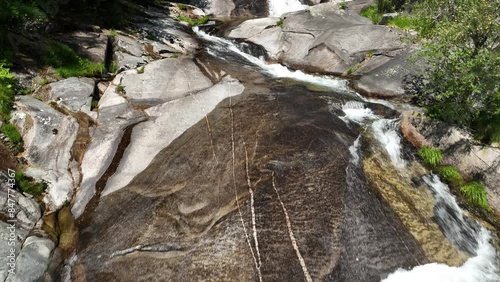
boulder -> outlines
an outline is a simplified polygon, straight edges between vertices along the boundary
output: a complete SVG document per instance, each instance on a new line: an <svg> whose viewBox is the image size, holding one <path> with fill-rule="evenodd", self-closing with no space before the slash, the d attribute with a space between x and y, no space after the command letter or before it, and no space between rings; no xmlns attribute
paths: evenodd
<svg viewBox="0 0 500 282"><path fill-rule="evenodd" d="M192 94L212 86L212 82L203 73L193 61L191 57L186 57L182 56L179 58L170 58L155 61L145 66L143 74L133 70L123 73L121 81L121 85L124 89L129 100L135 105L147 105L149 106L181 98Z"/></svg>
<svg viewBox="0 0 500 282"><path fill-rule="evenodd" d="M48 239L33 236L29 236L23 244L22 248L17 258L16 265L16 274L9 274L8 278L4 281L9 282L39 281L43 281L45 273L50 263L52 255L52 252L55 246L54 242Z"/></svg>
<svg viewBox="0 0 500 282"><path fill-rule="evenodd" d="M73 179L68 169L71 158L71 150L77 134L79 126L75 118L62 114L46 104L30 96L18 96L16 99L17 110L13 113L11 122L15 124L23 137L25 150L23 154L30 166L26 169L25 174L38 180L42 180L47 183L47 193L44 200L49 210L56 210L72 198L74 185Z"/></svg>
<svg viewBox="0 0 500 282"><path fill-rule="evenodd" d="M268 51L269 56L291 66L297 66L320 70L324 73L335 73L330 70L335 69L336 65L326 68L314 60L312 61L307 58L311 51L320 46L324 52L329 49L329 53L322 52L324 59L333 62L338 61L337 65L345 64L344 71L354 64L362 62L368 52L382 53L402 49L403 45L400 41L400 36L396 30L382 26L373 25L366 19L354 13L326 8L330 7L335 3L328 3L315 6L308 11L302 11L285 15L282 26L277 26L277 18L270 18L250 20L244 22L229 32L228 36L232 38L240 38L262 46Z"/></svg>
<svg viewBox="0 0 500 282"><path fill-rule="evenodd" d="M35 225L41 217L41 211L39 206L34 200L27 197L17 191L13 190L7 191L11 187L8 185L10 177L4 172L0 172L0 281L5 281L8 275L8 271L10 268L7 264L9 260L8 256L11 254L11 249L14 249L14 253L17 257L21 249L21 245ZM12 222L7 221L12 219L17 221L15 223L15 229L10 229ZM19 271L19 265L17 265L17 271ZM6 201L10 198L10 202ZM13 237L13 240L8 240Z"/></svg>
<svg viewBox="0 0 500 282"><path fill-rule="evenodd" d="M97 126L91 130L92 141L88 146L80 166L82 181L74 199L72 210L73 215L77 218L83 213L87 204L99 189L105 188L100 186L96 191L96 184L109 168L122 140L126 128L143 120L145 117L142 111L135 110L129 102L117 92L117 88L116 84L110 84L108 88L99 102L99 108L97 122ZM115 82L119 81L120 77L116 77Z"/></svg>
<svg viewBox="0 0 500 282"><path fill-rule="evenodd" d="M376 54L364 61L352 74L352 75L360 77L352 82L352 87L365 96L372 97L385 98L402 97L405 93L405 79L409 76L416 74L417 70L414 65L412 65L409 59L412 50L405 50L401 52L390 54L391 56L379 54Z"/></svg>
<svg viewBox="0 0 500 282"><path fill-rule="evenodd" d="M96 85L94 80L90 78L79 78L73 77L49 84L50 90L48 97L49 101L55 102L61 105L71 111L76 112L80 111L86 113L90 113L92 98L94 94Z"/></svg>
<svg viewBox="0 0 500 282"><path fill-rule="evenodd" d="M188 129L202 119L216 107L219 102L228 97L237 95L243 92L244 86L229 76L226 76L217 84L210 88L191 95L187 97L181 98L152 107L145 111L149 117L148 121L138 124L134 129L132 133L130 142L115 173L107 182L105 190L103 192L103 196L118 190L124 187L138 174L146 168L158 153ZM208 122L206 127L211 128Z"/></svg>
<svg viewBox="0 0 500 282"><path fill-rule="evenodd" d="M355 79L353 86L363 94L387 98L404 95L404 77L411 73L410 66L406 61L410 52L400 39L402 35L397 30L384 26L373 25L369 20L352 11L339 10L336 2L314 5L307 11L301 11L287 14L282 17L282 24L278 26L278 18L251 19L246 21L226 32L228 37L240 39L262 46L267 52L270 58L296 69L300 69L310 72L338 75L353 75Z"/></svg>

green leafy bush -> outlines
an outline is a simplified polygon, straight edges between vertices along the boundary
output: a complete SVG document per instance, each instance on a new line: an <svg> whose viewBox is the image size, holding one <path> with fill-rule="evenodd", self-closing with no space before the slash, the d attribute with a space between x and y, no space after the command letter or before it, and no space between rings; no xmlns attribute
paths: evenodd
<svg viewBox="0 0 500 282"><path fill-rule="evenodd" d="M9 68L4 67L4 64L0 63L0 117L6 120L10 120L10 113L12 106L12 102L15 94L14 87L14 76L10 72Z"/></svg>
<svg viewBox="0 0 500 282"><path fill-rule="evenodd" d="M454 166L445 166L441 168L440 169L440 176L446 181L451 184L459 186L464 184L464 181L461 175Z"/></svg>
<svg viewBox="0 0 500 282"><path fill-rule="evenodd" d="M21 134L19 133L16 127L12 124L4 124L2 127L2 132L9 138L12 143L18 145L18 144L22 144L23 142Z"/></svg>
<svg viewBox="0 0 500 282"><path fill-rule="evenodd" d="M343 10L344 10L348 9L348 5L347 4L345 1L343 1L339 3L339 8Z"/></svg>
<svg viewBox="0 0 500 282"><path fill-rule="evenodd" d="M475 204L488 210L490 209L489 205L488 204L485 188L480 182L474 181L476 182L471 182L465 185L461 186L460 190L466 196L468 200Z"/></svg>
<svg viewBox="0 0 500 282"><path fill-rule="evenodd" d="M34 196L37 196L43 193L46 187L43 183L36 182L31 178L24 175L24 173L20 172L16 172L15 175L16 185L24 192L30 194Z"/></svg>
<svg viewBox="0 0 500 282"><path fill-rule="evenodd" d="M284 23L284 19L282 18L281 18L276 22L276 26L281 27L282 27Z"/></svg>
<svg viewBox="0 0 500 282"><path fill-rule="evenodd" d="M402 16L398 16L393 18L388 21L387 25L390 26L396 27L404 30L408 30L412 29L417 30L418 28L419 23L417 19L413 17L404 15Z"/></svg>
<svg viewBox="0 0 500 282"><path fill-rule="evenodd" d="M0 3L0 24L5 23L17 21L32 20L40 20L45 19L45 15L37 5L37 1L15 0L2 0Z"/></svg>
<svg viewBox="0 0 500 282"><path fill-rule="evenodd" d="M480 0L436 0L434 1L425 1L415 6L415 15L421 19L422 24L427 30L427 43L418 55L425 60L428 68L422 71L419 84L419 89L414 93L415 101L426 108L429 116L465 127L471 128L476 138L486 143L500 142L500 89L498 85L500 70L500 50L497 45L500 40L500 22L498 18L500 11L500 1Z"/></svg>
<svg viewBox="0 0 500 282"><path fill-rule="evenodd" d="M443 158L443 156L440 150L438 149L432 148L428 146L423 146L418 152L419 156L423 159L424 163L428 165L433 168L437 167L441 162Z"/></svg>
<svg viewBox="0 0 500 282"><path fill-rule="evenodd" d="M371 19L371 20L373 24L377 24L382 18L383 14L379 12L376 5L373 5L361 11L361 16Z"/></svg>

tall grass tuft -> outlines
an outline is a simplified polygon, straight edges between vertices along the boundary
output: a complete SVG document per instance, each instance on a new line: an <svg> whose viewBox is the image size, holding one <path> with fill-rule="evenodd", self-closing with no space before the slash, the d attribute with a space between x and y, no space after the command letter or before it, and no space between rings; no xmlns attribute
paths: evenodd
<svg viewBox="0 0 500 282"><path fill-rule="evenodd" d="M442 178L449 183L458 186L464 185L464 181L461 175L454 166L445 166L441 167L439 173Z"/></svg>
<svg viewBox="0 0 500 282"><path fill-rule="evenodd" d="M423 159L424 163L428 165L432 168L434 168L438 166L441 162L443 158L443 156L440 150L438 149L432 148L428 146L423 146L418 152L419 156Z"/></svg>
<svg viewBox="0 0 500 282"><path fill-rule="evenodd" d="M461 192L468 198L468 200L476 204L481 207L486 208L484 209L490 210L490 208L488 204L485 188L480 182L474 181L460 187Z"/></svg>

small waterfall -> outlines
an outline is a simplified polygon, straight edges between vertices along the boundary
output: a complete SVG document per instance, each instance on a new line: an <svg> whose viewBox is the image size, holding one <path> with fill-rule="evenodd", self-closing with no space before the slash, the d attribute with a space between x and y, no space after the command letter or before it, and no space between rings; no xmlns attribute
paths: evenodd
<svg viewBox="0 0 500 282"><path fill-rule="evenodd" d="M362 124L364 121L369 120L378 119L378 117L373 113L371 109L365 107L365 105L363 102L355 101L349 101L342 105L342 110L345 114L345 116L339 117L347 123L350 121L357 122L355 123Z"/></svg>
<svg viewBox="0 0 500 282"><path fill-rule="evenodd" d="M373 122L372 127L374 136L381 144L390 157L391 161L396 168L402 169L406 166L406 162L401 156L402 147L401 142L401 138L398 132L399 125L399 121L397 120L380 119Z"/></svg>
<svg viewBox="0 0 500 282"><path fill-rule="evenodd" d="M500 281L500 276L496 259L496 255L495 248L490 244L491 237L490 233L475 222L465 217L462 211L457 204L454 197L450 193L447 185L441 182L436 175L424 177L424 180L434 193L437 202L435 212L437 218L447 238L460 248L474 255L470 258L460 267L451 267L444 264L434 263L418 266L410 270L400 269L388 276L383 282L418 282L422 281L431 282L496 282Z"/></svg>
<svg viewBox="0 0 500 282"><path fill-rule="evenodd" d="M297 11L306 9L308 7L307 5L303 5L299 0L268 0L269 12L269 16L272 17L279 17L284 14L284 13Z"/></svg>
<svg viewBox="0 0 500 282"><path fill-rule="evenodd" d="M307 74L301 71L292 71L280 64L268 64L261 58L257 58L242 51L232 42L225 39L210 35L202 31L197 27L192 28L196 34L201 38L212 43L209 48L208 53L216 57L223 58L227 57L228 52L230 52L241 57L253 65L258 67L266 74L272 77L281 78L288 78L303 82L325 87L337 91L347 92L347 81L342 79L333 78L333 77L313 75Z"/></svg>

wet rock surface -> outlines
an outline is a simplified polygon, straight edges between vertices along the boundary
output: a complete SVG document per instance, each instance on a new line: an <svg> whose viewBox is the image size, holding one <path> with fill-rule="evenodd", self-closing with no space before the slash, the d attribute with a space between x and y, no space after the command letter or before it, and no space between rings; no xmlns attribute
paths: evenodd
<svg viewBox="0 0 500 282"><path fill-rule="evenodd" d="M342 239L344 226L355 218L342 212L346 182L345 168L349 157L347 148L356 136L343 122L329 112L326 101L303 89L277 88L271 94L250 92L221 102L207 117L210 127L202 120L185 132L159 153L147 168L139 174L124 188L101 198L87 225L82 228L77 260L72 273L75 281L94 280L122 280L142 278L169 277L173 281L198 280L214 281L257 280L288 281L319 280L336 281L333 277L350 276L358 271L366 273L366 282L393 270L403 260L414 266L414 254L396 247L383 258L394 262L376 266L367 258L350 270L339 267L342 254L350 254L344 263L349 264L357 261ZM412 238L395 233L377 235L386 247L394 236L418 250ZM372 248L380 242L370 236L358 238L355 244Z"/></svg>

